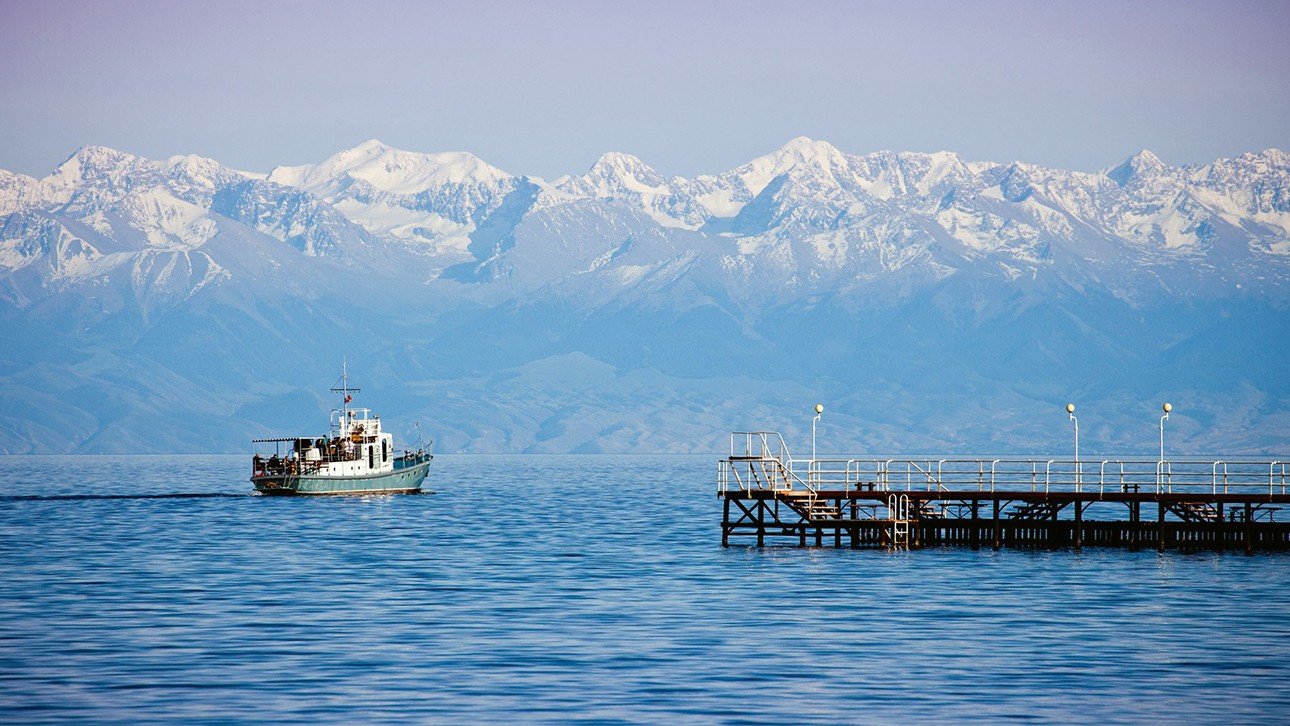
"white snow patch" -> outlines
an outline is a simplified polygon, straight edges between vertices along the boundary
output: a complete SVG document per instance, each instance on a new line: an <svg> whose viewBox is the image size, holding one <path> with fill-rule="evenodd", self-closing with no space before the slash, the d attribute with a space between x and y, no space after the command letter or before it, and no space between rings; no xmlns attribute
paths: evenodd
<svg viewBox="0 0 1290 726"><path fill-rule="evenodd" d="M435 213L419 211L381 201L370 204L365 204L352 199L342 199L334 204L335 208L347 218L373 234L391 237L406 242L422 244L437 244L443 239L467 235L475 230L473 224L463 225ZM426 232L432 233L433 238L427 238Z"/></svg>
<svg viewBox="0 0 1290 726"><path fill-rule="evenodd" d="M614 276L619 283L625 285L631 285L636 283L645 277L653 268L649 265L620 265L613 270Z"/></svg>
<svg viewBox="0 0 1290 726"><path fill-rule="evenodd" d="M218 232L218 225L210 219L205 209L177 198L159 186L129 194L121 203L121 209L132 227L143 232L149 245L154 247L190 249L198 247L213 237Z"/></svg>
<svg viewBox="0 0 1290 726"><path fill-rule="evenodd" d="M727 218L736 216L745 204L733 199L734 189L726 188L698 196L695 201L713 216L719 218Z"/></svg>

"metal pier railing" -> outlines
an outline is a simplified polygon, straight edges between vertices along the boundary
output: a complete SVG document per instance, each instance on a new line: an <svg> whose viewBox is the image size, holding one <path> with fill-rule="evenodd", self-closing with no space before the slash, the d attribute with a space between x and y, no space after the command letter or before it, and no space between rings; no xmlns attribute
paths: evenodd
<svg viewBox="0 0 1290 726"><path fill-rule="evenodd" d="M1196 458L1161 460L1138 458L1079 460L1056 457L901 457L793 458L782 436L776 432L737 432L730 435L730 455L718 464L718 488L721 493L736 489L750 492L756 490L799 491L815 494L827 490L847 493L855 490L962 491L1095 492L1099 493L1126 492L1239 494L1287 494L1287 462L1279 460Z"/></svg>

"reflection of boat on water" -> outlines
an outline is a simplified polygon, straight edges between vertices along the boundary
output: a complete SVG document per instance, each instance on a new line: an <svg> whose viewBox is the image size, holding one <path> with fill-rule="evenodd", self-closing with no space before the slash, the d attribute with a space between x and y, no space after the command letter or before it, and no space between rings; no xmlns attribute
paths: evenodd
<svg viewBox="0 0 1290 726"><path fill-rule="evenodd" d="M331 389L343 395L342 407L332 411L328 436L316 438L308 437L257 439L253 443L259 446L273 445L272 455L255 453L251 480L258 492L274 495L297 495L410 493L419 491L427 474L432 455L422 446L396 454L392 434L382 431L380 417L372 415L368 408L350 408L350 403L359 389L348 387L347 365L342 372L340 387Z"/></svg>

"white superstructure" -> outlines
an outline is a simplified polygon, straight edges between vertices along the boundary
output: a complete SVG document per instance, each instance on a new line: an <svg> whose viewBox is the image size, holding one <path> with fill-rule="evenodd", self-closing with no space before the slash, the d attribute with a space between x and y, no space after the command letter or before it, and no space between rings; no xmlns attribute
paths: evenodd
<svg viewBox="0 0 1290 726"><path fill-rule="evenodd" d="M393 470L395 456L392 434L382 432L380 416L373 416L368 408L333 410L331 417L330 437L303 448L301 455L306 469L318 468L310 473L316 476L333 476L348 477L389 472Z"/></svg>

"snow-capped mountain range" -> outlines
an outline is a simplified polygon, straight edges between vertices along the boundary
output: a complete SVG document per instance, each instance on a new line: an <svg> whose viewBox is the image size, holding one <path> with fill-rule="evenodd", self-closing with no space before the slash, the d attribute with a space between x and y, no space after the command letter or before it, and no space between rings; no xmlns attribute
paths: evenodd
<svg viewBox="0 0 1290 726"><path fill-rule="evenodd" d="M427 398L407 409L436 419L434 395L455 387L487 396L503 384L535 375L532 387L486 426L465 409L445 425L453 448L559 450L704 449L703 437L741 421L681 424L659 390L642 395L633 375L666 375L673 390L708 380L718 400L748 400L730 415L771 415L787 391L879 396L940 386L941 376L985 376L990 397L1040 384L1046 374L1078 387L1080 367L1105 365L1115 372L1083 382L1090 391L1116 395L1150 385L1166 351L1205 358L1177 371L1180 385L1207 391L1197 380L1221 379L1222 359L1187 347L1197 335L1223 341L1230 356L1253 355L1257 370L1228 376L1213 401L1239 394L1260 419L1284 415L1276 400L1288 387L1276 346L1245 345L1245 336L1285 338L1290 274L1290 158L1275 148L1201 165L1170 166L1145 150L1095 173L969 160L950 152L848 154L823 141L800 138L723 174L668 178L628 153L604 153L584 174L549 180L507 173L466 152L416 153L369 141L316 163L247 173L195 155L153 160L102 147L83 147L42 179L0 170L0 319L10 340L0 381L25 412L0 418L9 451L119 450L137 441L121 427L148 416L192 420L185 407L203 410L207 420L175 431L173 448L221 448L273 423L256 412L263 401L321 387L292 375L331 368L339 343L387 374L422 382ZM587 426L584 410L552 393L563 374L589 367L609 377L597 387L622 396ZM1006 426L976 436L926 429L912 441L1014 444ZM902 425L891 423L887 434L853 433L857 442L899 444ZM882 431L875 418L857 415L857 427ZM751 381L775 384L760 400ZM194 350L222 350L219 361ZM1242 442L1268 441L1267 430ZM894 422L907 404L892 403Z"/></svg>
<svg viewBox="0 0 1290 726"><path fill-rule="evenodd" d="M1020 163L969 162L950 152L847 154L822 141L798 137L774 152L723 174L665 178L635 156L606 153L584 174L548 181L509 174L464 151L427 154L401 151L372 140L313 165L274 168L266 174L243 173L194 155L155 161L100 147L83 147L43 180L0 170L0 213L5 219L0 269L10 279L31 265L47 265L50 272L39 280L47 293L99 272L109 256L196 252L232 222L286 243L310 256L353 255L358 247L394 247L419 256L427 281L458 265L472 266L479 282L515 276L531 287L594 270L628 287L640 277L641 266L615 256L631 238L645 234L678 240L676 256L701 250L731 288L759 281L779 298L858 283L911 266L925 266L937 277L965 266L986 265L1009 277L1036 277L1063 257L1120 272L1127 261L1154 266L1206 264L1231 275L1230 284L1279 284L1259 273L1290 258L1290 160L1276 148L1198 166L1170 167L1145 150L1100 173L1069 172ZM564 258L554 265L531 261L540 271L516 266L528 254ZM1186 293L1214 293L1209 280ZM661 267L674 260L650 259L646 267Z"/></svg>

